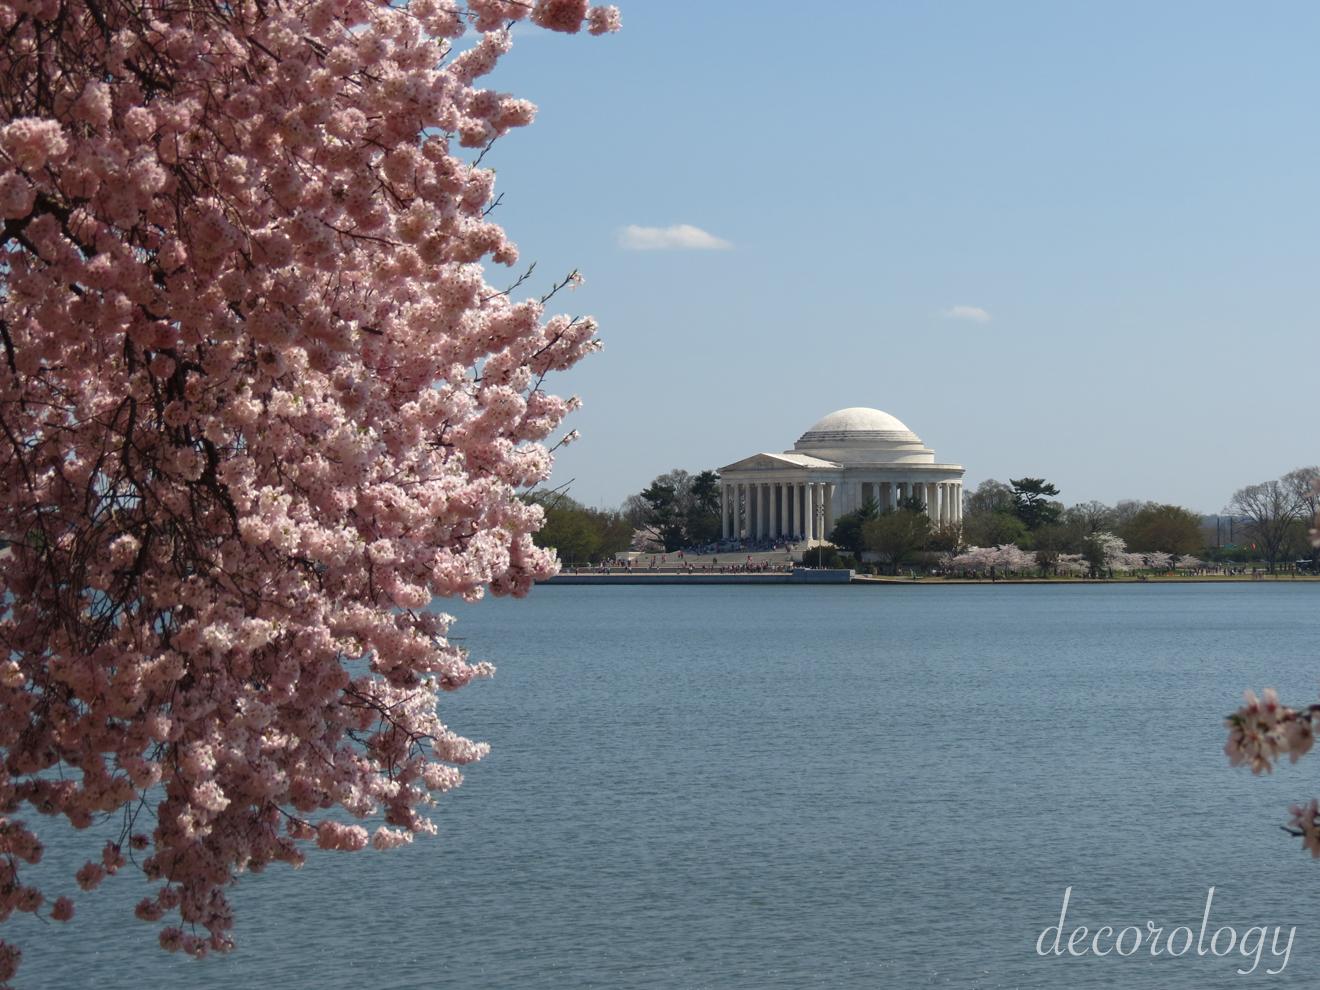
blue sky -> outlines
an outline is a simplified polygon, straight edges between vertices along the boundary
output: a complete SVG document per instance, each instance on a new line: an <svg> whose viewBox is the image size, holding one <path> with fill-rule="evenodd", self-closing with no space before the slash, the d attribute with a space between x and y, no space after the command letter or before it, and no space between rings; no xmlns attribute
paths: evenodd
<svg viewBox="0 0 1320 990"><path fill-rule="evenodd" d="M538 121L491 151L505 202L496 214L544 281L578 266L587 284L557 302L600 319L605 349L556 381L557 392L581 394L585 407L571 419L583 439L560 453L554 477L587 505L614 505L671 467L712 468L758 451L786 449L815 420L840 406L871 405L898 416L944 459L965 464L968 484L1032 474L1055 481L1065 502L1146 498L1217 512L1236 488L1320 460L1314 397L1320 314L1320 133L1314 112L1320 92L1320 5L1301 3L755 3L624 0L622 34L594 39L523 30L491 84L539 103ZM718 249L631 250L623 230L690 225L729 245Z"/></svg>

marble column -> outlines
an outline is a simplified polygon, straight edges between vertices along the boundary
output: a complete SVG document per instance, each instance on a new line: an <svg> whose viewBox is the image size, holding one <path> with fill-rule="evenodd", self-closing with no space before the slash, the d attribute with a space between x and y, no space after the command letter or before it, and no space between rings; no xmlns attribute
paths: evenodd
<svg viewBox="0 0 1320 990"><path fill-rule="evenodd" d="M732 501L733 528L732 539L737 540L741 538L742 518L742 510L741 493L742 485L737 483L733 484Z"/></svg>
<svg viewBox="0 0 1320 990"><path fill-rule="evenodd" d="M728 503L728 488L727 484L721 484L720 495L722 539L727 540L729 532Z"/></svg>
<svg viewBox="0 0 1320 990"><path fill-rule="evenodd" d="M804 536L809 543L814 538L814 521L815 517L814 484L808 483L804 485Z"/></svg>
<svg viewBox="0 0 1320 990"><path fill-rule="evenodd" d="M781 485L777 482L772 482L770 486L770 534L771 538L777 538L780 534L780 520L779 499Z"/></svg>
<svg viewBox="0 0 1320 990"><path fill-rule="evenodd" d="M829 483L823 484L825 509L824 528L821 539L828 539L834 528L835 510L835 499L840 496L842 486Z"/></svg>

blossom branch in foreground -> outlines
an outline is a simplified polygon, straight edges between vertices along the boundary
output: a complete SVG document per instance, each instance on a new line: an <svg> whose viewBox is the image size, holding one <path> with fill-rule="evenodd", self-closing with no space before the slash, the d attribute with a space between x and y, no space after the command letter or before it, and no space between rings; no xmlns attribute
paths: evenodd
<svg viewBox="0 0 1320 990"><path fill-rule="evenodd" d="M482 263L515 264L518 250L487 217L495 177L470 157L534 116L533 104L477 85L511 47L510 23L525 19L555 31L615 31L618 11L577 0L409 0L244 0L218 5L190 0L0 0L0 344L0 602L0 916L43 909L46 893L22 882L22 865L39 860L43 846L22 810L63 816L78 829L120 814L128 824L72 877L85 892L122 868L134 848L155 891L137 906L139 918L166 922L160 944L198 956L230 948L233 918L224 889L240 871L302 861L307 842L338 851L390 847L435 830L424 809L486 751L440 722L436 695L491 672L447 640L451 617L426 610L435 596L521 595L557 562L531 542L543 513L516 496L550 472L545 440L575 403L541 391L541 381L597 348L593 320L548 317L537 299L516 302L486 283ZM0 982L13 976L19 950L0 942ZM61 895L48 914L67 922L75 903ZM455 55L451 41L465 35L475 44ZM374 834L354 821L380 815Z"/></svg>
<svg viewBox="0 0 1320 990"><path fill-rule="evenodd" d="M1320 726L1320 703L1297 709L1281 705L1274 689L1265 689L1259 698L1251 691L1245 692L1243 705L1224 720L1229 734L1224 750L1232 766L1248 765L1254 773L1271 772L1276 761L1286 753L1294 763L1314 747L1316 729ZM1303 839L1303 847L1320 859L1320 802L1313 798L1309 802L1292 806L1290 822L1286 830ZM1309 533L1313 544L1320 547L1320 516ZM1312 483L1315 491L1320 495L1320 478Z"/></svg>

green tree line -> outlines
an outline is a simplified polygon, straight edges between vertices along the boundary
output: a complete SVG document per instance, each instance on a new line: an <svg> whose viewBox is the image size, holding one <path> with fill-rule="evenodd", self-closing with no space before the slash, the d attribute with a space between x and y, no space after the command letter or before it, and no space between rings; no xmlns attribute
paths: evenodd
<svg viewBox="0 0 1320 990"><path fill-rule="evenodd" d="M1096 555L1098 533L1119 537L1131 552L1197 556L1208 561L1262 561L1272 570L1281 561L1309 558L1320 568L1320 549L1312 547L1308 531L1320 505L1320 466L1299 468L1278 479L1244 487L1230 499L1221 533L1204 525L1202 515L1183 506L1131 499L1110 505L1095 500L1064 506L1058 487L1041 477L1025 476L1005 483L991 478L965 494L961 525L934 526L919 498L902 499L896 508L883 510L873 501L837 519L827 547L813 553L813 560L857 561L867 552L888 569L936 562L939 556L969 547L1015 546L1034 555L1043 572L1062 554ZM529 497L544 507L547 521L536 538L538 545L555 548L565 563L596 563L629 549L669 552L712 544L721 538L719 474L711 469L696 473L677 468L657 477L617 509L588 508L562 493L535 493Z"/></svg>

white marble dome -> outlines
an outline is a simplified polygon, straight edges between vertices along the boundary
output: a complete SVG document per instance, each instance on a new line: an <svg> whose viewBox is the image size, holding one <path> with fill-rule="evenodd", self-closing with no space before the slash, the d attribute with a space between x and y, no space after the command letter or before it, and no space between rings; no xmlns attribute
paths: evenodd
<svg viewBox="0 0 1320 990"><path fill-rule="evenodd" d="M934 453L923 445L919 437L897 418L881 410L864 407L848 407L831 413L816 422L798 440L792 449L821 459L849 463L934 463Z"/></svg>
<svg viewBox="0 0 1320 990"><path fill-rule="evenodd" d="M936 462L934 453L899 419L879 409L852 406L831 413L814 423L788 451L756 453L720 468L722 529L724 540L784 540L812 546L828 537L838 516L860 509L870 501L887 510L897 508L900 499L917 498L935 525L956 525L961 521L963 466Z"/></svg>

